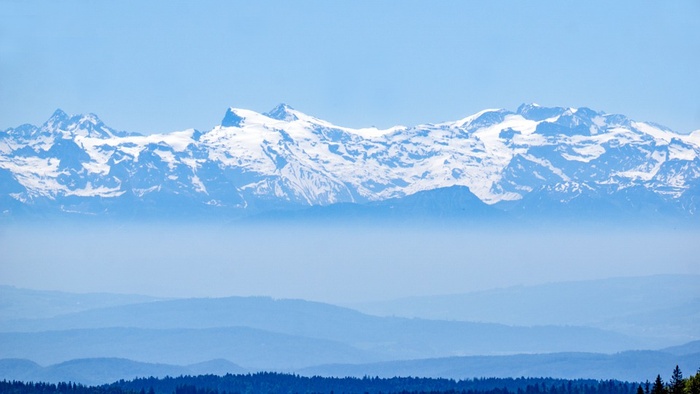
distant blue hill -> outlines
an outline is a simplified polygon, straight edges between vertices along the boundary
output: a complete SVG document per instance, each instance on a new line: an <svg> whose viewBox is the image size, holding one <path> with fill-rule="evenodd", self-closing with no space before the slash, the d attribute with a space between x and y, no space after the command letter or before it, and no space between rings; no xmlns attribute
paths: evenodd
<svg viewBox="0 0 700 394"><path fill-rule="evenodd" d="M16 376L32 376L40 368L41 376L76 376L94 366L101 369L84 379L112 377L100 370L139 371L146 367L110 359L128 359L142 363L186 366L191 373L226 373L233 363L248 371L271 370L326 374L432 374L459 378L481 376L517 376L536 373L540 376L612 378L627 379L636 367L643 374L656 368L664 372L663 363L677 363L690 372L700 352L695 329L697 322L696 277L670 275L563 283L502 289L464 294L414 298L360 306L369 311L410 317L383 317L318 302L260 297L238 297L154 300L141 297L58 293L54 303L42 303L54 293L5 288L12 305L0 309L0 356L2 369ZM99 359L103 361L76 361L48 370L26 360L48 365L79 359ZM661 333L657 342L664 344L662 350L614 353L634 349L654 349L654 335ZM29 308L22 315L47 317L16 319L19 306ZM73 312L69 305L77 299L88 308ZM693 341L680 346L666 347L687 337ZM653 337L633 336L642 332ZM57 375L45 375L55 370Z"/></svg>
<svg viewBox="0 0 700 394"><path fill-rule="evenodd" d="M158 300L163 298L135 295L100 293L92 293L82 294L54 291L34 290L18 288L10 286L0 285L0 322L15 319L44 318L91 309L102 308L112 306L147 302Z"/></svg>
<svg viewBox="0 0 700 394"><path fill-rule="evenodd" d="M522 326L542 324L593 326L648 338L659 347L671 343L681 343L700 338L700 275L655 275L654 276L615 278L554 283L531 286L520 286L466 293L402 298L393 300L359 303L351 306L366 313L383 316L400 316L412 318L490 322Z"/></svg>
<svg viewBox="0 0 700 394"><path fill-rule="evenodd" d="M700 364L700 353L679 355L656 351L634 351L614 354L574 353L530 354L498 356L474 356L384 362L368 364L338 364L305 368L297 372L306 376L375 376L387 378L395 376L410 376L461 379L479 377L549 377L571 379L585 378L600 379L616 379L635 382L651 381L657 375L668 376L676 365L688 373L694 373Z"/></svg>
<svg viewBox="0 0 700 394"><path fill-rule="evenodd" d="M150 363L183 365L198 364L195 368L197 372L213 367L220 371L220 366L201 365L204 361L220 359L230 360L248 369L288 370L321 363L332 363L336 362L357 363L387 359L340 342L292 335L245 327L230 327L191 329L184 328L162 329L151 329L114 327L110 328L84 329L17 333L0 333L0 358L31 359L43 365L66 362L74 359L113 358L123 358Z"/></svg>
<svg viewBox="0 0 700 394"><path fill-rule="evenodd" d="M685 355L700 354L700 340L696 340L685 344L670 347L662 349L661 351L672 354L677 355Z"/></svg>
<svg viewBox="0 0 700 394"><path fill-rule="evenodd" d="M220 359L185 366L139 362L120 358L87 358L85 359L75 359L64 362L43 367L31 361L22 359L0 359L0 379L40 382L74 382L89 385L98 385L112 383L121 380L128 380L140 377L160 377L171 376L211 374L222 376L228 373L235 374L246 373L246 370L229 361Z"/></svg>
<svg viewBox="0 0 700 394"><path fill-rule="evenodd" d="M674 354L664 351L631 351L613 354L587 353L568 353L524 354L497 356L474 356L392 361L358 364L332 364L311 366L289 371L305 376L346 377L363 377L368 376L386 378L400 377L439 378L455 379L540 377L564 379L613 379L640 383L652 379L658 374L665 378L677 364L684 373L691 374L697 369L700 353ZM114 382L121 379L128 380L138 377L158 377L188 375L212 375L239 374L252 372L224 359L216 359L195 364L181 365L139 362L120 358L85 358L72 360L43 367L32 361L24 359L0 359L0 379L50 382L69 381L87 384L102 384ZM686 352L693 347L688 344Z"/></svg>
<svg viewBox="0 0 700 394"><path fill-rule="evenodd" d="M228 341L247 350L239 354L218 350L206 354L206 359L225 358L246 367L270 366L289 367L322 363L321 359L341 361L348 358L358 361L421 358L453 355L569 351L587 351L606 352L640 348L643 344L637 339L609 331L579 326L543 326L521 327L498 324L369 316L353 310L320 303L297 300L276 300L260 297L231 297L211 299L188 299L152 302L89 310L50 318L9 321L0 324L0 344L0 357L25 358L43 362L56 362L78 357L120 357L166 363L194 362L198 352L193 348L180 346L178 341L185 341L191 347L195 339L185 339L186 335L208 341L216 334L219 342ZM293 358L289 352L306 341L307 350ZM246 335L231 336L245 328ZM215 342L203 342L202 346L215 346ZM158 335L158 342L148 339ZM261 339L268 337L268 345Z"/></svg>

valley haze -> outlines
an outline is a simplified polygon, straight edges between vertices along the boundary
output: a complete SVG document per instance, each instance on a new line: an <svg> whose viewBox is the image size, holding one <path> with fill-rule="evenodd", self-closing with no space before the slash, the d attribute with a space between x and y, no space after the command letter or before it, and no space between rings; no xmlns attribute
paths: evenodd
<svg viewBox="0 0 700 394"><path fill-rule="evenodd" d="M264 295L280 298L298 298L336 303L383 300L418 295L438 295L518 285L528 285L571 280L662 274L700 274L696 257L700 255L699 234L696 229L635 228L631 229L570 225L557 225L518 227L434 225L300 225L288 224L238 225L165 223L161 224L97 224L88 222L76 224L55 223L3 225L0 231L0 242L4 251L0 274L4 283L28 288L70 291L127 293L166 297L250 295Z"/></svg>

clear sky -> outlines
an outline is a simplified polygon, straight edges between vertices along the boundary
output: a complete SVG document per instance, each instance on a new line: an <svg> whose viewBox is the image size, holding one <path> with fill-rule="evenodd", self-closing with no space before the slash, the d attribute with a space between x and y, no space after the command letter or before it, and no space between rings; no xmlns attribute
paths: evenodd
<svg viewBox="0 0 700 394"><path fill-rule="evenodd" d="M515 109L523 101L552 106L586 106L611 113L623 113L637 120L653 121L684 133L700 129L700 2L696 1L397 1L141 1L38 1L0 0L0 130L24 123L41 124L59 107L70 113L96 113L113 128L144 133L175 131L192 127L205 130L219 123L229 105L264 112L281 102L338 125L383 127L455 120L487 108Z"/></svg>

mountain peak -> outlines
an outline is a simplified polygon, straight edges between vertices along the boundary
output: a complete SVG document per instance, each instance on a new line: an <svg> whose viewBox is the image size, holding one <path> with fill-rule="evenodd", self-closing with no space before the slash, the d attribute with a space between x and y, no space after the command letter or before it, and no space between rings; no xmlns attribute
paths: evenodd
<svg viewBox="0 0 700 394"><path fill-rule="evenodd" d="M294 113L294 109L290 106L286 104L282 103L274 108L270 111L264 114L266 116L270 118L282 121L286 121L288 122L298 120L298 117Z"/></svg>
<svg viewBox="0 0 700 394"><path fill-rule="evenodd" d="M561 115L568 109L560 107L545 107L534 103L529 104L524 104L520 105L516 111L516 113L522 116L526 119L537 121L541 121L550 118Z"/></svg>
<svg viewBox="0 0 700 394"><path fill-rule="evenodd" d="M59 108L57 108L53 113L49 119L49 121L61 121L65 120L69 118L69 115Z"/></svg>
<svg viewBox="0 0 700 394"><path fill-rule="evenodd" d="M87 137L102 138L110 138L116 136L125 136L130 134L114 130L106 126L95 113L73 115L69 115L60 109L56 109L50 118L41 127L43 133L51 135L59 135L68 138L79 135Z"/></svg>
<svg viewBox="0 0 700 394"><path fill-rule="evenodd" d="M528 111L535 108L542 108L542 106L538 104L533 102L534 103L523 103L517 108L516 113L520 114Z"/></svg>
<svg viewBox="0 0 700 394"><path fill-rule="evenodd" d="M237 114L235 108L229 108L226 112L224 117L221 122L221 126L226 127L240 127L240 126L244 118Z"/></svg>
<svg viewBox="0 0 700 394"><path fill-rule="evenodd" d="M65 128L65 126L72 117L62 110L63 109L57 108L53 113L49 119L44 123L44 128L55 130Z"/></svg>

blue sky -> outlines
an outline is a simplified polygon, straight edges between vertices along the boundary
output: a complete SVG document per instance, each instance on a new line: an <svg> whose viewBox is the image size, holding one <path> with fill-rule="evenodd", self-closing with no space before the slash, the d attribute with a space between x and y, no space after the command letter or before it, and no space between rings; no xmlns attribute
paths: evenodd
<svg viewBox="0 0 700 394"><path fill-rule="evenodd" d="M1 1L0 6L0 130L24 123L41 124L59 107L70 113L96 113L113 128L144 133L173 131L192 127L205 130L219 123L229 105L264 112L282 101L304 112L341 125L383 127L455 120L486 108L514 108L526 101L552 106L583 106L662 124L682 133L700 129L700 1L649 2L467 1L161 1Z"/></svg>

